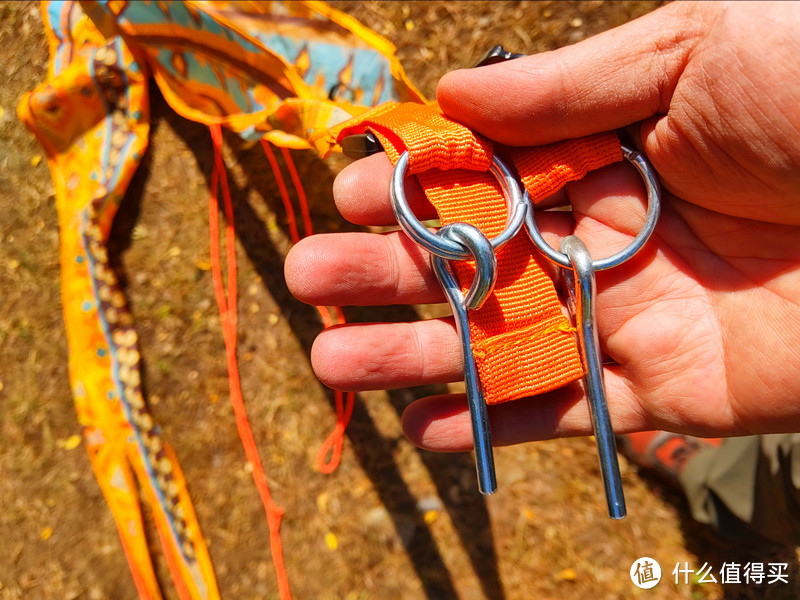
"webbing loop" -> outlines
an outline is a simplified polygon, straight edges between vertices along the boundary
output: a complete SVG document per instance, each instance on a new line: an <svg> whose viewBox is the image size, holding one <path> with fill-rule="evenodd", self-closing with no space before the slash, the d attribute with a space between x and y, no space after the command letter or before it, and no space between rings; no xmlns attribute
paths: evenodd
<svg viewBox="0 0 800 600"><path fill-rule="evenodd" d="M461 260L470 258L471 254L463 245L445 236L436 235L424 227L411 210L406 199L404 188L409 158L409 152L405 150L396 163L393 173L390 194L393 211L399 225L415 242L436 256L451 260ZM528 211L528 203L521 193L519 185L515 177L503 161L494 154L491 167L489 171L499 183L506 202L507 218L503 231L489 241L496 252L520 231Z"/></svg>

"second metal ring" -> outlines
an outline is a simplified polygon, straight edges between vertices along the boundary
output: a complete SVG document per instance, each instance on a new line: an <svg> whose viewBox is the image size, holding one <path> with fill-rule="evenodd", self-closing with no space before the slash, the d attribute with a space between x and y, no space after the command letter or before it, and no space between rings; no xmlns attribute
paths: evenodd
<svg viewBox="0 0 800 600"><path fill-rule="evenodd" d="M648 203L644 225L638 234L626 248L606 258L592 261L595 271L599 271L611 268L626 261L638 252L654 231L660 212L660 203L661 189L658 180L649 163L640 152L622 146L623 155L638 171L645 183L647 189ZM566 269L572 269L572 263L567 255L552 248L543 238L536 224L532 205L527 212L525 219L526 228L531 239L540 251L552 262Z"/></svg>

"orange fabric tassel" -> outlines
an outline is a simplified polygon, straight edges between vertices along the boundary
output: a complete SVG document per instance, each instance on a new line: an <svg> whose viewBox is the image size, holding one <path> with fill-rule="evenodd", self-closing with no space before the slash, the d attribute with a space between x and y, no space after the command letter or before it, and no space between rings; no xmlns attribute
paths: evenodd
<svg viewBox="0 0 800 600"><path fill-rule="evenodd" d="M214 148L214 167L211 179L211 191L209 216L212 271L215 295L220 312L229 374L229 388L239 434L247 459L253 470L253 478L267 516L272 557L276 573L281 600L291 600L289 582L284 563L280 527L284 510L273 501L243 401L236 354L237 328L237 297L234 218L233 207L221 152L222 134L220 125L212 125L210 129ZM219 242L219 216L218 187L222 189L226 220L225 243L228 277L226 292L223 280Z"/></svg>
<svg viewBox="0 0 800 600"><path fill-rule="evenodd" d="M334 429L321 446L316 457L315 466L322 473L329 474L336 470L340 462L345 432L353 413L356 394L349 392L345 393L336 389L334 399L337 420ZM301 238L298 230L296 217L285 181L273 151L269 142L263 139L261 143L274 174L281 198L286 211L291 241L296 244ZM313 230L306 195L289 149L281 148L284 161L295 189L303 220L305 235L313 235ZM325 328L345 323L345 317L340 307L316 306Z"/></svg>

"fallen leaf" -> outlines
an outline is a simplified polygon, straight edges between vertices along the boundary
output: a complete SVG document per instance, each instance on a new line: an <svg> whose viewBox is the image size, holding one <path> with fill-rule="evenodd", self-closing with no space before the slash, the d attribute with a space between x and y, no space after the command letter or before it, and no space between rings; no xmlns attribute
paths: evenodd
<svg viewBox="0 0 800 600"><path fill-rule="evenodd" d="M562 581L575 581L577 578L577 573L571 568L565 568L556 574L556 579Z"/></svg>
<svg viewBox="0 0 800 600"><path fill-rule="evenodd" d="M45 526L40 533L40 538L43 540L49 540L53 533L53 528L49 526Z"/></svg>
<svg viewBox="0 0 800 600"><path fill-rule="evenodd" d="M65 450L72 450L76 448L80 445L82 439L80 435L75 434L65 439L56 440L56 445L61 448Z"/></svg>
<svg viewBox="0 0 800 600"><path fill-rule="evenodd" d="M529 521L533 521L537 518L536 517L535 513L530 509L529 508L525 508L522 513L526 520Z"/></svg>
<svg viewBox="0 0 800 600"><path fill-rule="evenodd" d="M334 551L338 549L338 540L335 534L330 532L326 534L325 539L326 544L331 551Z"/></svg>
<svg viewBox="0 0 800 600"><path fill-rule="evenodd" d="M319 512L323 513L326 512L329 497L327 493L323 491L317 496L316 501Z"/></svg>
<svg viewBox="0 0 800 600"><path fill-rule="evenodd" d="M41 163L42 159L41 155L36 154L32 157L31 161L31 165L35 167L39 165Z"/></svg>

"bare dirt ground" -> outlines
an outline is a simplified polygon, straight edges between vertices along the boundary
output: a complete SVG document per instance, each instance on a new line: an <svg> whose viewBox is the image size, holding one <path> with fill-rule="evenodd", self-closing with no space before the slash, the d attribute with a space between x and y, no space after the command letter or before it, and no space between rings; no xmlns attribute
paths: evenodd
<svg viewBox="0 0 800 600"><path fill-rule="evenodd" d="M241 300L239 357L245 399L275 499L286 511L282 532L287 567L295 599L526 599L645 598L672 599L797 598L800 588L795 550L789 547L766 556L751 547L723 544L690 520L679 494L639 475L633 467L622 464L630 516L620 523L606 518L595 450L589 439L558 440L497 449L499 492L489 499L477 495L470 455L437 455L417 450L401 434L398 415L411 399L437 390L417 389L360 394L339 470L327 477L313 469L315 453L335 422L330 394L315 378L308 362L309 345L322 326L313 310L290 297L282 277L282 261L289 247L286 220L268 164L259 148L250 149L227 137L238 232ZM0 599L134 599L136 594L113 521L95 481L83 445L73 449L64 441L80 433L67 380L67 352L59 296L58 233L52 186L39 147L14 116L21 94L43 80L48 57L37 4L10 1L0 8L0 294ZM208 269L208 182L212 153L208 130L177 117L154 91L152 144L115 224L113 253L140 332L148 400L183 466L224 599L278 598L265 517L245 462L229 401L223 339ZM393 41L410 76L430 98L439 77L449 69L468 66L494 43L525 53L544 51L577 41L641 15L659 2L342 2L335 4ZM790 562L790 584L763 586L673 583L671 572L677 562L698 570L706 561L718 569L724 561L777 561ZM294 152L319 231L350 229L336 213L329 189L342 160L324 163L308 153ZM649 592L635 589L627 574L632 561L641 556L655 557L665 570L663 582ZM393 308L346 310L350 321L417 319L415 310ZM177 598L160 563L166 598Z"/></svg>

